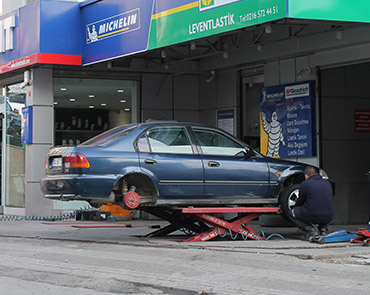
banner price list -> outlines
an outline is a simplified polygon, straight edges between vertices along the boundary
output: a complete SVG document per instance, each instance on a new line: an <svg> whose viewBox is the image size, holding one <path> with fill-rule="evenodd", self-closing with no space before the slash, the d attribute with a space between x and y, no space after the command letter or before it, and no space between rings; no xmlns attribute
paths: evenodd
<svg viewBox="0 0 370 295"><path fill-rule="evenodd" d="M308 130L310 130L310 121L307 116L310 112L311 107L310 103L295 103L287 106L286 127L287 153L288 156L293 157L295 156L300 157L307 155L307 149L309 149L311 144L309 142L311 138L307 133Z"/></svg>

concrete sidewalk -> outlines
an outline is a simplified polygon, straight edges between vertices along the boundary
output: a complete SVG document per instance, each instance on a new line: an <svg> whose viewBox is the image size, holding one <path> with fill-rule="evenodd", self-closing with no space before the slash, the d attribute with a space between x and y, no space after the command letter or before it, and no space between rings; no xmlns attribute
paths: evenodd
<svg viewBox="0 0 370 295"><path fill-rule="evenodd" d="M231 240L230 237L206 242L183 242L188 236L179 231L165 237L142 238L142 236L154 231L154 227L167 225L167 221L157 220L138 220L119 222L92 222L71 220L50 222L20 220L22 221L0 221L0 237L8 237L24 239L66 240L71 241L86 242L119 244L145 247L180 248L184 249L193 248L209 249L216 251L235 251L253 253L266 253L296 256L303 259L333 259L340 257L356 257L365 264L370 263L370 247L364 247L360 244L356 244L348 242L342 243L331 243L323 244L311 243L301 240L302 234L296 227L261 227L256 221L248 224L257 232L263 231L266 237L272 234L278 234L286 238L273 237L267 241L243 240ZM330 225L330 232L344 229L350 232L355 232L360 228L367 228L367 225Z"/></svg>
<svg viewBox="0 0 370 295"><path fill-rule="evenodd" d="M344 295L369 289L368 270L370 263L370 248L350 243L322 244L314 244L300 240L302 234L294 227L262 227L256 222L247 223L257 232L263 230L267 236L274 233L282 234L287 240L276 238L266 241L243 240L233 241L226 238L216 241L190 243L182 242L188 237L180 231L162 238L141 238L156 229L150 228L155 225L165 226L168 222L156 220L137 220L122 222L94 222L78 221L48 222L24 220L20 221L0 221L0 282L4 285L1 289L1 294L30 294L38 291L44 294L78 294L95 295L134 294L190 295L279 294L311 295L316 294ZM340 229L355 232L361 225L355 226L330 226L330 232Z"/></svg>

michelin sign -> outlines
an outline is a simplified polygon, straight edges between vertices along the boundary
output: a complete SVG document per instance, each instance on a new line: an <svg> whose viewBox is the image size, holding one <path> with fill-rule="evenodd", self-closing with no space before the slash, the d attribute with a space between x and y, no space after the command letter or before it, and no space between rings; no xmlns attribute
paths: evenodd
<svg viewBox="0 0 370 295"><path fill-rule="evenodd" d="M315 125L312 119L314 110L314 82L308 80L308 82L267 87L261 89L261 112L260 121L261 153L271 157L281 157L285 158L294 157L308 157L315 156L315 146L313 133L315 129Z"/></svg>
<svg viewBox="0 0 370 295"><path fill-rule="evenodd" d="M92 5L86 5L82 11L83 22L85 29L85 41L83 47L83 64L86 65L140 52L147 50L148 46L149 33L154 6L154 0L140 0L130 1L109 0L96 2Z"/></svg>
<svg viewBox="0 0 370 295"><path fill-rule="evenodd" d="M94 42L100 41L105 39L113 37L136 30L140 29L140 10L138 7L137 9L114 16L95 22L86 26L86 43L88 44Z"/></svg>

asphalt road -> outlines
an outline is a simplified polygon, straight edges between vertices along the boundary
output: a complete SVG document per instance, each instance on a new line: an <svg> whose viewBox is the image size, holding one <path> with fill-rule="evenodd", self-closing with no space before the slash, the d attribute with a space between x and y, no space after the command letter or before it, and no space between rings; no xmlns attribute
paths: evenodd
<svg viewBox="0 0 370 295"><path fill-rule="evenodd" d="M2 222L0 226L0 295L45 294L79 294L83 295L98 294L271 294L367 294L370 289L370 247L363 247L346 243L331 245L318 245L300 241L295 229L284 230L288 241L277 240L271 241L220 241L201 243L182 243L182 236L172 236L168 238L141 239L141 235L149 230L145 226L123 230L122 228L98 229L75 228L70 225L52 225L39 222Z"/></svg>

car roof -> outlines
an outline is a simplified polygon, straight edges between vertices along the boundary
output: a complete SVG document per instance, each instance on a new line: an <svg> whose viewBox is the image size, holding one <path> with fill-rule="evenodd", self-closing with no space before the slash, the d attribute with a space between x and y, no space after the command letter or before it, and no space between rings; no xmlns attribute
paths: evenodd
<svg viewBox="0 0 370 295"><path fill-rule="evenodd" d="M135 131L126 137L129 138L132 136L136 137L139 133L146 129L153 127L168 126L195 126L209 128L214 128L216 127L207 126L203 124L195 123L182 122L172 121L153 121L151 122L134 123L118 126L106 131L82 143L82 145L90 145L99 142L102 144L101 141L102 138L108 138L115 134L118 134L123 131L130 130ZM111 142L110 138L107 142Z"/></svg>
<svg viewBox="0 0 370 295"><path fill-rule="evenodd" d="M195 126L211 128L217 128L213 126L209 126L204 124L188 122L169 121L151 121L149 122L135 123L127 125L125 126L130 126L128 125L135 126L144 127L165 126L171 125L172 126Z"/></svg>

